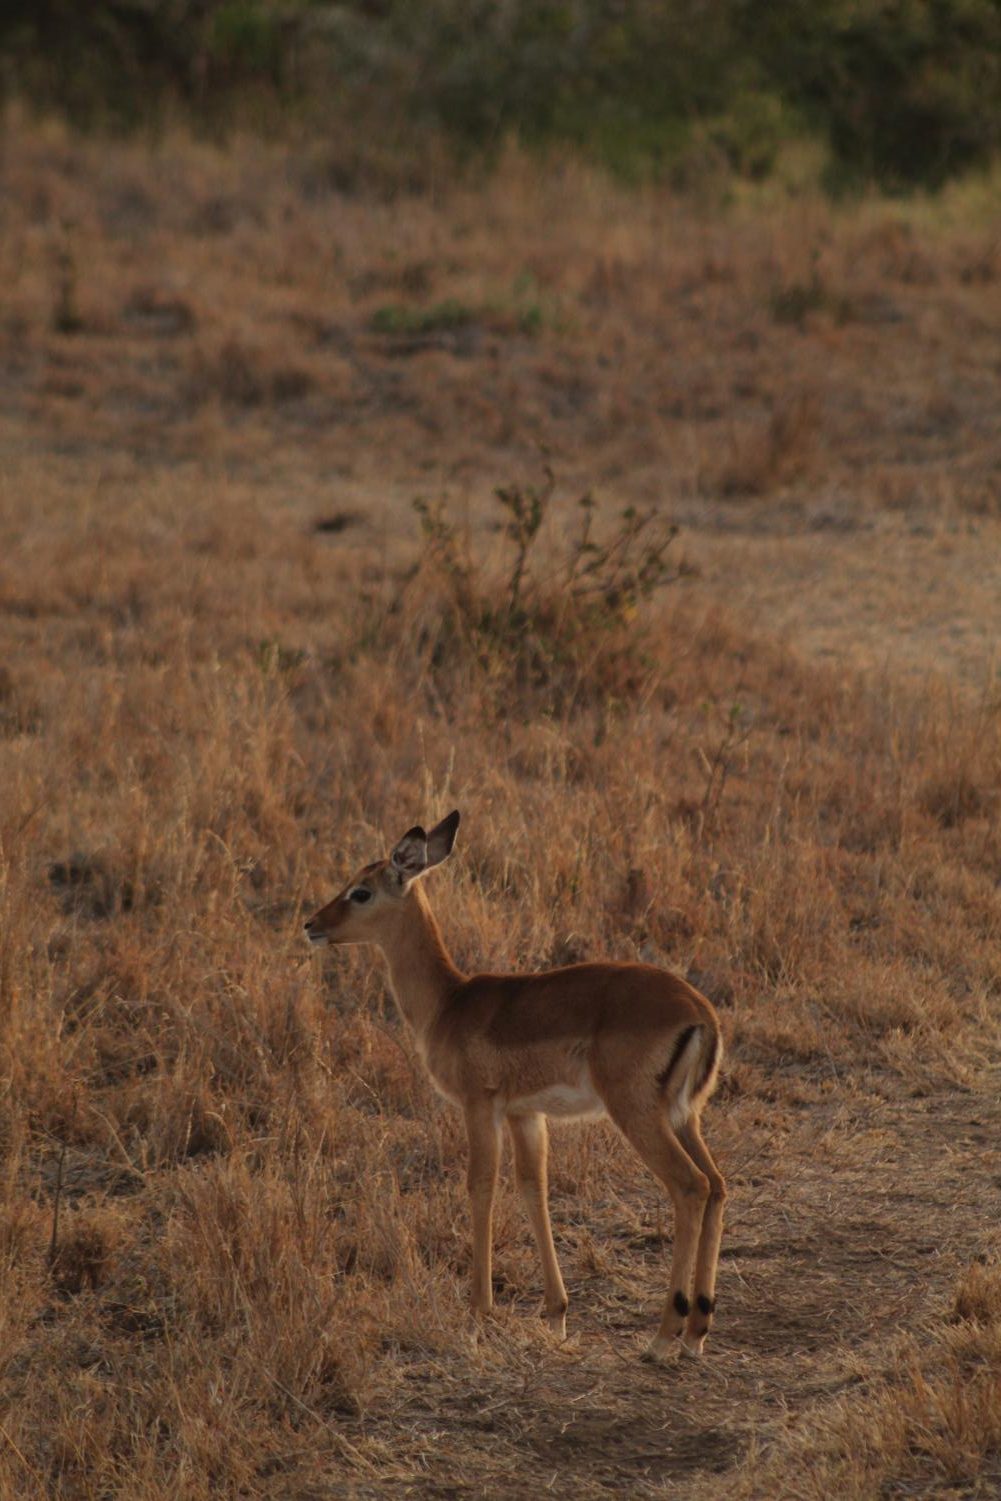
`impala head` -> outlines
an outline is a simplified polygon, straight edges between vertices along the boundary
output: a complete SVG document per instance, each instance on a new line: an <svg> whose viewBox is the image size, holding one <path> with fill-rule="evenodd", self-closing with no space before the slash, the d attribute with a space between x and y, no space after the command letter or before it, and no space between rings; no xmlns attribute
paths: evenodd
<svg viewBox="0 0 1001 1501"><path fill-rule="evenodd" d="M459 811L453 811L429 832L417 825L406 832L386 859L363 867L336 897L306 922L305 929L309 941L314 944L379 943L388 923L400 912L413 882L442 861L451 853L460 819Z"/></svg>

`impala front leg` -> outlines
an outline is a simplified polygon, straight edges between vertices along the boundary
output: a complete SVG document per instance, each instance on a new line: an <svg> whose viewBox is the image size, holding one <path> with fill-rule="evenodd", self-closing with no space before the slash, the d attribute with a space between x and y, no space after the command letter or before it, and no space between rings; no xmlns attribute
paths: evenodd
<svg viewBox="0 0 1001 1501"><path fill-rule="evenodd" d="M498 1174L500 1147L499 1125L491 1100L466 1108L466 1124L469 1147L467 1182L471 1205L473 1240L472 1281L472 1306L475 1312L486 1313L492 1308L492 1210Z"/></svg>
<svg viewBox="0 0 1001 1501"><path fill-rule="evenodd" d="M545 1293L545 1314L550 1327L559 1339L566 1338L566 1317L568 1302L556 1255L547 1203L548 1183L547 1166L548 1134L546 1118L542 1113L508 1117L508 1123L514 1147L516 1179L526 1208L542 1264Z"/></svg>

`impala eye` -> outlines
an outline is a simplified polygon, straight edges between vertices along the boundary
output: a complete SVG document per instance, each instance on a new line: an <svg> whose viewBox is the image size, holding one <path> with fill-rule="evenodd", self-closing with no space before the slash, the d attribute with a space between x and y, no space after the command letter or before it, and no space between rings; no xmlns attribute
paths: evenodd
<svg viewBox="0 0 1001 1501"><path fill-rule="evenodd" d="M369 901L372 896L372 892L364 888L355 888L349 895L349 900L359 903L363 903Z"/></svg>

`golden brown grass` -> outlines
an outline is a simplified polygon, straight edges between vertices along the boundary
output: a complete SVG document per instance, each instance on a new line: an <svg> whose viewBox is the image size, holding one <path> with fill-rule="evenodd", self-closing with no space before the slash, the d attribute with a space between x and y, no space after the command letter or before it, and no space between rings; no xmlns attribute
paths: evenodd
<svg viewBox="0 0 1001 1501"><path fill-rule="evenodd" d="M807 656L755 614L724 525L775 540L808 524L819 496L859 551L895 544L884 478L919 470L905 517L933 531L974 513L990 539L997 470L990 365L998 292L982 223L915 229L920 210L804 205L705 219L655 197L623 200L578 171L541 183L515 162L484 192L387 206L304 194L292 158L245 146L228 159L169 141L155 156L15 129L6 138L4 451L0 565L0 1495L74 1497L496 1495L993 1495L1001 1466L996 1212L1001 727L987 680L949 683L930 635L919 689L878 656L861 668ZM477 1328L465 1309L468 1254L460 1124L427 1086L368 954L308 955L300 918L406 825L456 804L464 810L462 845L432 894L460 963L502 969L597 955L651 957L693 975L722 1008L730 1062L706 1126L732 1188L713 1349L703 1366L654 1371L635 1358L664 1287L663 1197L607 1126L555 1137L553 1219L571 1297L571 1341L555 1347L535 1316L539 1272L515 1194L498 1205L498 1316ZM561 644L543 633L527 676L504 641L453 633L455 577L420 552L410 498L446 495L490 594L504 570L490 487L536 474L541 440L561 478L543 560L565 557L568 504L591 479L614 501L676 496L687 574L630 619ZM492 313L459 329L374 333L379 306L452 298ZM852 305L800 296L796 320L775 316L777 292L814 278Z"/></svg>

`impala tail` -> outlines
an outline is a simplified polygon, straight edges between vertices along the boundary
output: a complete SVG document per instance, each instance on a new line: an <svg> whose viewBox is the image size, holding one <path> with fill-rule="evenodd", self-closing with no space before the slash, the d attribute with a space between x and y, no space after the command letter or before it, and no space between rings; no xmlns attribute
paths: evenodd
<svg viewBox="0 0 1001 1501"><path fill-rule="evenodd" d="M719 1029L708 1024L694 1024L686 1027L677 1034L667 1063L657 1076L656 1083L673 1128L678 1129L686 1124L693 1112L698 1113L715 1088L722 1054L722 1045Z"/></svg>

